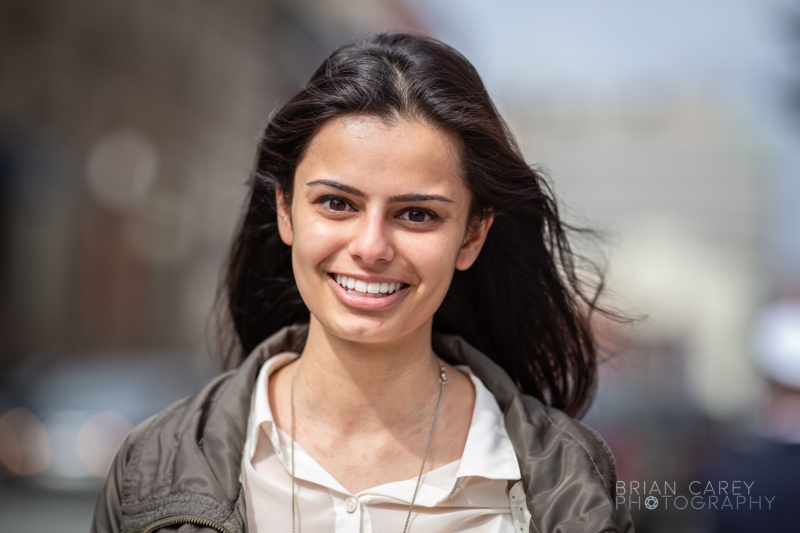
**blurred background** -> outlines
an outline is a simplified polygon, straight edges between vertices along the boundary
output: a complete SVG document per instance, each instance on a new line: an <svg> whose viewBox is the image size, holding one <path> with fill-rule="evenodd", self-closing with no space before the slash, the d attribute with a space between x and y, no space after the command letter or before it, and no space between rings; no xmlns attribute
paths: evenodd
<svg viewBox="0 0 800 533"><path fill-rule="evenodd" d="M363 31L406 30L425 32L454 46L473 61L531 163L547 170L568 221L602 230L603 241L578 248L607 264L610 303L640 321L623 328L598 322L605 349L597 400L586 420L606 438L617 456L620 480L677 484L679 494L691 480L734 479L756 480L764 495L799 488L787 465L797 465L800 436L800 324L800 3L792 0L630 0L535 2L516 0L273 0L136 2L5 0L0 6L0 529L19 532L86 531L111 457L122 438L136 424L196 389L213 374L211 309L221 265L241 209L256 140L272 109L290 97L332 49ZM642 502L631 504L639 533L670 531L759 531L765 509L720 513L704 509L646 508Z"/></svg>

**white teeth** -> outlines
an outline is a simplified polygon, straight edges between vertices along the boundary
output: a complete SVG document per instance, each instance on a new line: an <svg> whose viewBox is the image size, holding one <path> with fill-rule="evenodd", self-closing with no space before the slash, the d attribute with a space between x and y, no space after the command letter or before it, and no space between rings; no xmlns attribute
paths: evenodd
<svg viewBox="0 0 800 533"><path fill-rule="evenodd" d="M371 294L391 294L401 288L402 283L383 283L371 282L369 283L342 275L338 274L334 276L337 283L343 287L360 292Z"/></svg>

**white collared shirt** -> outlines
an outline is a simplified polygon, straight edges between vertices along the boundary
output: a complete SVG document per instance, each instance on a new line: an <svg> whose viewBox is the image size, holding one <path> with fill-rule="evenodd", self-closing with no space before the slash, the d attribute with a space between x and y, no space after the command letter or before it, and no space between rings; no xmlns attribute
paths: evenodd
<svg viewBox="0 0 800 533"><path fill-rule="evenodd" d="M409 532L433 532L466 531L478 533L511 533L515 530L509 505L508 480L520 480L520 469L503 421L503 415L493 395L466 366L459 366L472 380L476 393L475 405L462 458L423 474L409 525ZM383 484L353 494L346 489L301 447L295 443L295 477L298 533L399 533L403 530L417 478ZM252 533L287 532L292 531L291 492L291 438L274 424L268 396L268 378L271 373L296 358L298 354L287 352L272 357L265 362L258 375L248 425L241 474L247 505L248 530Z"/></svg>

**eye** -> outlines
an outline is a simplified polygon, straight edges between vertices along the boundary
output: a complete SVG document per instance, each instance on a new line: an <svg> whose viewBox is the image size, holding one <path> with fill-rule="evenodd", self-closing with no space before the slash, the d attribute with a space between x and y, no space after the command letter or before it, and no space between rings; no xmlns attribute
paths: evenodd
<svg viewBox="0 0 800 533"><path fill-rule="evenodd" d="M435 220L438 218L435 214L427 210L415 208L413 208L405 211L401 214L401 218L418 224Z"/></svg>
<svg viewBox="0 0 800 533"><path fill-rule="evenodd" d="M331 198L326 201L328 208L334 211L343 211L347 209L347 203L343 200L339 198Z"/></svg>
<svg viewBox="0 0 800 533"><path fill-rule="evenodd" d="M328 211L343 212L354 209L346 199L338 196L326 195L317 199L314 203L323 205Z"/></svg>

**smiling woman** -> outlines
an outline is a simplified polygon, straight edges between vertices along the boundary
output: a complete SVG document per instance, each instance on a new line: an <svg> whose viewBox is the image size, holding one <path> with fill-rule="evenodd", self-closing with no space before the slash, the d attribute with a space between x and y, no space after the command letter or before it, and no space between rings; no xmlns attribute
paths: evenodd
<svg viewBox="0 0 800 533"><path fill-rule="evenodd" d="M614 459L600 436L574 419L588 407L595 381L596 352L588 323L598 294L584 292L556 205L542 177L525 162L472 65L455 50L434 39L406 34L379 34L336 49L298 94L273 115L261 139L247 207L231 250L219 302L221 333L229 343L220 355L229 369L197 394L133 430L118 453L96 510L94 531L285 531L421 532L634 531L627 510L616 503Z"/></svg>

